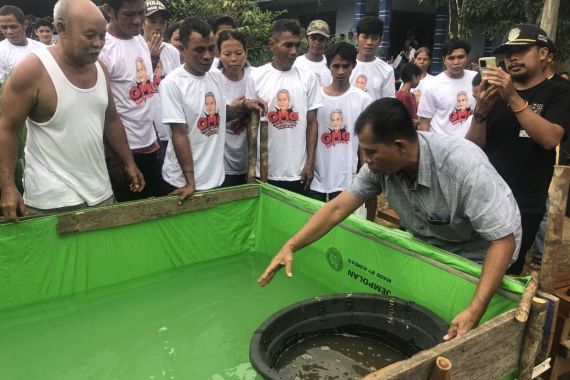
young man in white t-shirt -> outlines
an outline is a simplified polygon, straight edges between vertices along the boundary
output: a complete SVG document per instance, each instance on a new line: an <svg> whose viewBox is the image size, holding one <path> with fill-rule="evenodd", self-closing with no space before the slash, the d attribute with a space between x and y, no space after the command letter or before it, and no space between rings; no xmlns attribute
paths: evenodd
<svg viewBox="0 0 570 380"><path fill-rule="evenodd" d="M162 82L160 88L163 122L169 124L172 130L172 137L169 142L162 170L163 180L163 194L179 195L179 203L183 202L196 190L205 190L218 187L223 183L225 175L224 166L224 154L226 119L227 113L235 113L238 109L226 109L221 72L217 70L210 70L215 52L215 40L211 27L201 19L193 17L184 21L180 28L180 35L185 64L170 73ZM248 110L256 110L264 112L266 108L260 105L256 99L242 101L237 107Z"/></svg>
<svg viewBox="0 0 570 380"><path fill-rule="evenodd" d="M356 27L358 46L357 64L351 75L350 80L352 84L362 89L370 95L373 100L385 97L395 97L395 75L392 66L375 56L376 49L380 46L382 40L383 26L383 22L374 16L366 16L360 20Z"/></svg>
<svg viewBox="0 0 570 380"><path fill-rule="evenodd" d="M420 130L452 135L459 137L464 137L468 130L470 125L467 121L472 114L475 107L475 100L472 94L472 81L477 72L465 70L471 45L466 41L457 39L450 39L442 48L446 70L433 78L425 84L418 107L419 125Z"/></svg>
<svg viewBox="0 0 570 380"><path fill-rule="evenodd" d="M12 5L5 5L0 8L0 30L6 39L0 42L0 85L2 85L12 69L19 62L28 54L38 49L45 48L46 45L26 37L24 25L25 17L21 9Z"/></svg>
<svg viewBox="0 0 570 380"><path fill-rule="evenodd" d="M158 93L160 84L167 74L180 66L180 52L175 47L168 43L163 41L163 36L166 30L168 20L170 13L163 3L158 0L147 0L145 3L145 18L143 26L143 37L147 43L150 51L153 70L153 83L156 93ZM162 115L159 97L154 97L154 113L155 111L154 125L159 138L161 163L162 164L170 135L170 127L166 124L162 123Z"/></svg>
<svg viewBox="0 0 570 380"><path fill-rule="evenodd" d="M310 197L321 201L332 200L343 190L348 187L357 171L358 159L358 140L354 131L354 127L357 117L372 101L371 97L363 91L354 86L350 86L350 75L356 64L357 49L349 43L341 42L330 47L326 53L327 64L332 77L332 83L321 89L323 106L319 110L317 118L319 129L316 156L315 176L311 185Z"/></svg>
<svg viewBox="0 0 570 380"><path fill-rule="evenodd" d="M269 111L267 116L268 124L268 149L269 183L300 194L306 194L313 179L318 128L317 121L317 109L322 106L320 90L314 74L294 66L294 63L299 51L301 40L301 27L296 20L283 19L273 22L270 48L274 54L271 62L252 70L246 86L246 98L259 98L267 102Z"/></svg>
<svg viewBox="0 0 570 380"><path fill-rule="evenodd" d="M314 20L309 23L307 30L307 34L308 52L305 54L297 58L294 65L304 69L315 74L317 78L317 81L320 86L325 86L330 84L332 80L330 72L324 55L330 36L330 32L328 24L322 20Z"/></svg>
<svg viewBox="0 0 570 380"><path fill-rule="evenodd" d="M144 20L145 8L144 0L108 0L104 7L112 19L107 28L105 43L100 55L100 59L108 67L113 95L119 115L125 127L130 148L132 152L136 163L143 174L146 182L146 188L141 193L132 193L128 188L124 179L123 166L116 162L114 153L109 149L109 172L114 193L118 201L127 201L146 198L159 195L161 183L160 148L154 126L155 109L154 102L157 96L152 76L153 70L149 48L146 42L140 34Z"/></svg>

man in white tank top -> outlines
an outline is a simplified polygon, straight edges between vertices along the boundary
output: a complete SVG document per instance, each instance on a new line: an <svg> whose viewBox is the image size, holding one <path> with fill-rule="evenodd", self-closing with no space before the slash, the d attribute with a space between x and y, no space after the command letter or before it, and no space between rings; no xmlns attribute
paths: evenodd
<svg viewBox="0 0 570 380"><path fill-rule="evenodd" d="M106 22L94 4L87 0L60 0L54 8L54 18L60 38L58 44L28 56L16 67L5 85L0 123L0 176L1 203L3 215L9 220L18 220L17 210L26 215L26 205L36 212L55 211L112 203L113 197L104 157L103 134L122 159L129 177L131 191L140 192L144 187L144 180L134 161L128 145L123 125L118 117L110 90L108 75L97 60L105 38ZM28 132L26 147L26 167L24 173L24 197L17 191L14 181L14 169L17 153L17 137L25 121Z"/></svg>

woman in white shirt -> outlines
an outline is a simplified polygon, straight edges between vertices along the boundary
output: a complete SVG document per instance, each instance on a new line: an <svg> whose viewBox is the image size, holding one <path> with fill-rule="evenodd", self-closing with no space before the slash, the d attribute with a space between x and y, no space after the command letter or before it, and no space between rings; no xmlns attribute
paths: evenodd
<svg viewBox="0 0 570 380"><path fill-rule="evenodd" d="M241 109L244 107L236 107L245 101L246 85L250 70L247 60L247 51L246 38L244 34L235 30L224 30L219 35L217 45L220 56L220 63L218 67L222 73L224 95L226 104L230 105L230 109ZM226 125L226 135L224 156L225 180L221 187L234 186L246 183L248 145L247 140L247 127L249 120L249 112L228 113Z"/></svg>

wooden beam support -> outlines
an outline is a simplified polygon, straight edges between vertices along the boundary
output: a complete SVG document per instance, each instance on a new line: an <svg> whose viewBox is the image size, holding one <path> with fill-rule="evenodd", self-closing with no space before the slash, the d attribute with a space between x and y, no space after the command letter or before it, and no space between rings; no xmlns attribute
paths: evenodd
<svg viewBox="0 0 570 380"><path fill-rule="evenodd" d="M532 303L532 299L533 299L536 293L538 285L538 272L532 270L531 277L531 281L527 285L520 301L517 308L517 312L515 317L517 321L522 322L527 322Z"/></svg>
<svg viewBox="0 0 570 380"><path fill-rule="evenodd" d="M128 202L105 207L89 208L63 214L58 217L57 231L60 236L70 234L127 225L156 219L167 216L171 216L212 207L225 203L238 200L259 197L260 189L256 186L217 190L210 192L196 193L181 205L177 203L178 197L174 196L153 198L143 201Z"/></svg>
<svg viewBox="0 0 570 380"><path fill-rule="evenodd" d="M260 178L261 182L267 182L268 180L268 121L261 121L260 124Z"/></svg>
<svg viewBox="0 0 570 380"><path fill-rule="evenodd" d="M568 192L570 181L570 167L566 166L555 165L549 196L550 202L548 212L548 217L543 257L540 271L539 282L540 289L548 293L552 293L554 289L554 285L558 270L558 257L561 245Z"/></svg>
<svg viewBox="0 0 570 380"><path fill-rule="evenodd" d="M546 317L547 301L538 297L534 297L533 299L531 311L523 341L522 347L522 351L520 356L518 380L530 380L532 375L535 361L543 336L543 329Z"/></svg>
<svg viewBox="0 0 570 380"><path fill-rule="evenodd" d="M248 125L248 166L247 179L248 183L254 183L256 175L257 149L257 143L259 120L260 120L259 113L255 111L250 111L250 121Z"/></svg>

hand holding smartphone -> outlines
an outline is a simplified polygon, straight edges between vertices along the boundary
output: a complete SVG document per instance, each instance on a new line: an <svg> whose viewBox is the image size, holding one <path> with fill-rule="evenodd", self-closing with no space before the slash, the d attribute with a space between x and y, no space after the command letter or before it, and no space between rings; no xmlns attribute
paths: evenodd
<svg viewBox="0 0 570 380"><path fill-rule="evenodd" d="M496 57L482 57L478 60L480 68L480 73L483 80L487 71L488 67L497 67L497 64Z"/></svg>

